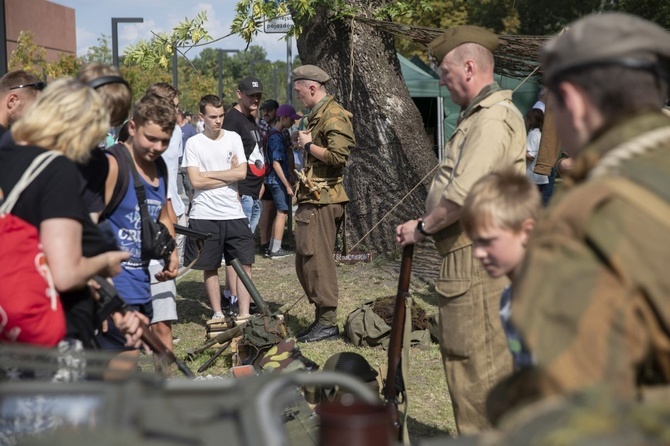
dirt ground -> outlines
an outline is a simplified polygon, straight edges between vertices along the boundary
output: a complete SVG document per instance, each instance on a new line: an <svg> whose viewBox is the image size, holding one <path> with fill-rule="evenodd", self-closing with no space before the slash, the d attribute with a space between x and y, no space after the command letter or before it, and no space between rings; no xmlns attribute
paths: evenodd
<svg viewBox="0 0 670 446"><path fill-rule="evenodd" d="M412 348L410 354L409 376L405 378L409 405L408 427L412 439L454 435L455 429L450 401L438 346L434 343L426 349ZM252 273L252 280L272 311L282 309L290 335L309 325L313 319L313 308L304 296L295 274L294 257L272 260L257 256ZM341 332L346 316L364 303L380 297L395 296L397 289L400 264L400 253L394 258L373 258L372 262L351 265L343 264L338 265L338 273L340 300L338 319ZM179 358L185 358L188 350L203 344L206 321L212 313L204 293L201 271L191 271L178 281L178 307L179 321L174 327L174 334L179 340L175 345L175 352ZM416 303L432 315L436 312L436 300L433 284L436 277L440 259L432 244L426 243L417 247L415 251L410 292ZM374 368L385 369L389 354L381 348L357 348L342 337L338 340L307 344L299 344L303 355L321 365L335 352L354 351L364 356ZM212 366L201 374L205 375L227 375L232 364L231 353L227 351ZM196 356L189 366L194 372L211 357L215 350L210 349ZM220 283L224 283L223 267L220 271Z"/></svg>

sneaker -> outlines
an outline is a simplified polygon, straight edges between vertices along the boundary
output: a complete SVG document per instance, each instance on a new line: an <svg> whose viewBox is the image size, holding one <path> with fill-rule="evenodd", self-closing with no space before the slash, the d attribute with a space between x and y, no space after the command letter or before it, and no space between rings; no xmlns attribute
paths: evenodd
<svg viewBox="0 0 670 446"><path fill-rule="evenodd" d="M273 259L277 259L285 257L294 255L294 252L283 250L285 249L281 248L276 251L270 253L270 258Z"/></svg>
<svg viewBox="0 0 670 446"><path fill-rule="evenodd" d="M317 322L310 331L310 332L302 336L297 339L298 342L306 343L317 342L327 340L331 340L335 339L339 337L339 329L337 325L333 326L327 326L320 324L322 323Z"/></svg>
<svg viewBox="0 0 670 446"><path fill-rule="evenodd" d="M224 315L222 312L215 312L211 319L224 319L225 316Z"/></svg>
<svg viewBox="0 0 670 446"><path fill-rule="evenodd" d="M266 258L271 258L271 253L269 249L266 249L263 253L263 257Z"/></svg>
<svg viewBox="0 0 670 446"><path fill-rule="evenodd" d="M267 255L266 255L269 251L270 244L268 242L267 244L263 244L259 246L259 249L258 254L260 254L264 256L265 257L267 257Z"/></svg>

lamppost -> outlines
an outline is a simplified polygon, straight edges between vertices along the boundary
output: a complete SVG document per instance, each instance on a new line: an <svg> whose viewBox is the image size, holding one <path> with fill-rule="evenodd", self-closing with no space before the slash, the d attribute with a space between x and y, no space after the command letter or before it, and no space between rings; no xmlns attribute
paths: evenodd
<svg viewBox="0 0 670 446"><path fill-rule="evenodd" d="M223 53L237 53L240 51L236 49L218 49L218 69L219 67L218 74L218 94L220 99L223 100Z"/></svg>
<svg viewBox="0 0 670 446"><path fill-rule="evenodd" d="M118 55L118 23L143 23L143 18L135 17L131 18L112 18L112 51L113 65L117 67L119 66Z"/></svg>

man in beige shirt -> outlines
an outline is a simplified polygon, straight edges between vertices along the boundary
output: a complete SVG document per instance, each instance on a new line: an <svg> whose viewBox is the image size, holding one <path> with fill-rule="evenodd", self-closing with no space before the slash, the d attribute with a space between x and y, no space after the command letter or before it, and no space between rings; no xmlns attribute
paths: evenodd
<svg viewBox="0 0 670 446"><path fill-rule="evenodd" d="M449 90L452 101L461 106L458 126L444 149L444 158L433 180L426 203L426 212L422 218L405 222L396 229L397 242L402 246L420 242L431 235L443 260L436 288L439 296L440 345L457 427L459 434L471 434L490 427L485 415L485 399L490 388L512 371L512 361L498 314L501 294L507 279L490 279L472 252L472 243L462 231L459 221L461 207L472 185L485 174L495 169L512 165L520 173L525 172L525 128L522 115L512 103L512 91L502 91L493 78L493 53L498 43L497 36L481 28L470 26L459 26L449 30L429 44L429 51L440 62L441 84Z"/></svg>

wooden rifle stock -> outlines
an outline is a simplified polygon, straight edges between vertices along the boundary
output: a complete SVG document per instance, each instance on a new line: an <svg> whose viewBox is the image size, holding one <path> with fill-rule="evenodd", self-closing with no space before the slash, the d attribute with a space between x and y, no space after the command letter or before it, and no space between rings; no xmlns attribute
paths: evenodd
<svg viewBox="0 0 670 446"><path fill-rule="evenodd" d="M384 402L388 405L392 405L396 409L392 411L393 417L393 423L397 433L397 438L401 441L401 436L400 421L397 409L398 401L398 388L404 392L404 377L402 377L401 364L401 357L403 342L404 329L406 314L406 300L409 294L409 289L412 265L412 261L414 245L407 245L403 251L397 292L388 350L388 366L387 375L383 391Z"/></svg>
<svg viewBox="0 0 670 446"><path fill-rule="evenodd" d="M149 348L152 352L162 358L166 359L169 364L175 363L179 369L187 378L196 378L193 373L183 362L179 360L169 348L152 332L149 326L140 320L139 323L143 333L141 339ZM105 279L99 276L92 277L100 287L98 291L101 297L103 304L106 308L105 312L107 316L113 312L118 311L124 314L128 310L128 306L118 293L115 287Z"/></svg>

